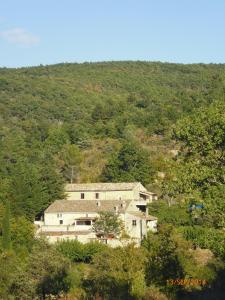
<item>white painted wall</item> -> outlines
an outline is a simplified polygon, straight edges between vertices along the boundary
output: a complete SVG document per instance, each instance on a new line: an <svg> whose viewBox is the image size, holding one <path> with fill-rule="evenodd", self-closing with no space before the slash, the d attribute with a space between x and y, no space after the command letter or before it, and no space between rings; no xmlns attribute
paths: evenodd
<svg viewBox="0 0 225 300"><path fill-rule="evenodd" d="M95 217L99 215L96 213L87 213L89 212L81 213L77 213L73 212L69 213L46 213L45 211L44 218L44 225L60 225L60 220L63 220L63 225L72 225L75 221L75 219L85 217ZM61 214L61 216L58 216L58 214Z"/></svg>
<svg viewBox="0 0 225 300"><path fill-rule="evenodd" d="M128 213L126 213L125 221L125 225L126 231L129 236L133 238L141 238L141 225L140 220L142 223L142 233L147 232L146 231L145 225L143 225L143 220L142 220L139 218ZM133 225L133 220L136 221L136 226ZM144 228L144 232L143 231Z"/></svg>
<svg viewBox="0 0 225 300"><path fill-rule="evenodd" d="M157 220L152 220L154 221L147 221L147 230L149 230L153 232L157 232Z"/></svg>
<svg viewBox="0 0 225 300"><path fill-rule="evenodd" d="M125 220L125 225L126 231L129 236L133 238L141 238L141 233L142 235L142 237L147 234L147 231L150 230L154 232L158 231L157 230L157 220L149 221L147 221L137 216L135 216L129 213L126 213ZM133 221L136 221L136 225L133 225Z"/></svg>
<svg viewBox="0 0 225 300"><path fill-rule="evenodd" d="M82 243L85 243L97 241L100 243L104 243L105 245L105 241L99 239L90 234L91 235L81 235L73 236L69 235L57 236L50 236L46 237L49 243L53 244L64 240L77 240ZM140 239L118 239L114 238L112 239L108 239L107 241L107 245L111 247L125 246L131 243L135 243L137 246L140 245Z"/></svg>
<svg viewBox="0 0 225 300"><path fill-rule="evenodd" d="M51 243L55 243L59 241L66 240L77 240L82 243L87 243L92 241L97 240L97 239L94 233L87 234L83 235L67 235L65 232L65 235L48 236L46 237L49 242Z"/></svg>
<svg viewBox="0 0 225 300"><path fill-rule="evenodd" d="M96 193L100 194L99 195L99 200L139 200L139 192L147 192L146 188L141 184L140 183L132 190L124 190L104 191L82 191L66 192L67 198L69 200L82 200L81 197L81 193L84 193L85 197L84 200L96 200Z"/></svg>
<svg viewBox="0 0 225 300"><path fill-rule="evenodd" d="M125 200L130 200L135 198L137 193L133 191L83 191L85 192L79 191L80 192L75 191L77 192L66 192L67 198L67 200ZM81 199L81 193L84 193L84 199ZM96 197L96 193L100 194L98 199Z"/></svg>

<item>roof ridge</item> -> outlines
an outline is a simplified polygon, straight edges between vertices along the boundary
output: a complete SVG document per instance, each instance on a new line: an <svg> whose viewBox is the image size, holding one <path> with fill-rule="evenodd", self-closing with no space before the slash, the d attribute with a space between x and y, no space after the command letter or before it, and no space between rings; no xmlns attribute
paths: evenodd
<svg viewBox="0 0 225 300"><path fill-rule="evenodd" d="M89 191L100 190L98 191L105 190L133 190L138 184L142 184L139 182L98 182L94 183L67 183L65 186L66 191L81 191L85 190Z"/></svg>
<svg viewBox="0 0 225 300"><path fill-rule="evenodd" d="M63 212L97 212L102 210L107 211L112 211L115 209L115 205L118 205L119 211L125 211L129 205L132 200L79 200L69 200L63 199L61 200L57 200L52 203L45 211L46 213L50 212L54 213ZM97 206L97 201L101 202L99 206ZM125 203L125 205L121 204Z"/></svg>

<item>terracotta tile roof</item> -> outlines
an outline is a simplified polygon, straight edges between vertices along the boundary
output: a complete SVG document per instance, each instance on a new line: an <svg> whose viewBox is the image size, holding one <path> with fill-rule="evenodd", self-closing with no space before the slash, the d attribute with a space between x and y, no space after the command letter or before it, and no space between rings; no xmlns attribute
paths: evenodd
<svg viewBox="0 0 225 300"><path fill-rule="evenodd" d="M99 201L93 200L57 200L51 204L45 211L45 213L51 213L72 212L90 212L111 211L115 211L115 207L118 207L118 212L125 212L126 208L127 208L131 201L132 200L122 200L124 201L118 200L97 200ZM101 205L97 205L97 204L97 203Z"/></svg>
<svg viewBox="0 0 225 300"><path fill-rule="evenodd" d="M140 183L138 182L123 182L119 183L94 183L76 184L68 184L64 187L67 192L72 191L106 191L125 190L132 190Z"/></svg>

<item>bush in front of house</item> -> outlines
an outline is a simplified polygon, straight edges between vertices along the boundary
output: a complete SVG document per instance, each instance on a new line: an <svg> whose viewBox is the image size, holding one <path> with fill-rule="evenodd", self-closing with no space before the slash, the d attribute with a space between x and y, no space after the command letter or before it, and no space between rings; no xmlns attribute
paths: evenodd
<svg viewBox="0 0 225 300"><path fill-rule="evenodd" d="M91 262L94 256L102 251L107 247L107 246L98 242L92 242L84 244L76 240L64 240L66 241L61 241L56 244L56 249L66 257L70 259L73 262L83 262L87 263Z"/></svg>

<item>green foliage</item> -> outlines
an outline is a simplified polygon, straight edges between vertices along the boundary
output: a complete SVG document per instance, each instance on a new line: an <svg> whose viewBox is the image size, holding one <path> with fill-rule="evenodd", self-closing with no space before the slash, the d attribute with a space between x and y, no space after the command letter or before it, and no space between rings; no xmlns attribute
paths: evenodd
<svg viewBox="0 0 225 300"><path fill-rule="evenodd" d="M49 128L48 136L46 140L45 141L47 148L49 148L50 151L55 154L61 150L63 146L69 143L69 137L64 129L59 122L58 126L53 126Z"/></svg>
<svg viewBox="0 0 225 300"><path fill-rule="evenodd" d="M17 244L17 252L9 251L0 253L0 264L1 268L0 277L0 299L22 299L26 300L33 299L46 299L46 296L51 295L58 295L68 291L72 283L69 279L70 265L68 261L51 246L42 241L36 241L33 245L32 249L23 256L18 255L21 250L21 246Z"/></svg>
<svg viewBox="0 0 225 300"><path fill-rule="evenodd" d="M146 293L146 288L145 275L143 271L137 271L134 275L132 279L132 283L130 289L130 295L134 297L134 299L143 299L143 295L144 297Z"/></svg>
<svg viewBox="0 0 225 300"><path fill-rule="evenodd" d="M16 275L19 275L18 270L20 269L21 261L18 261L18 260L15 254L11 251L5 251L0 253L0 264L1 268L0 277L0 299L10 299L10 290L12 285L14 284Z"/></svg>
<svg viewBox="0 0 225 300"><path fill-rule="evenodd" d="M10 220L11 226L11 232L13 248L18 250L20 248L24 248L28 250L28 251L31 250L34 243L34 225L24 217L18 217Z"/></svg>
<svg viewBox="0 0 225 300"><path fill-rule="evenodd" d="M73 144L67 144L63 146L61 151L59 155L59 158L61 162L61 169L63 173L65 178L71 182L74 182L79 173L79 170L80 164L82 160L82 156L78 147L79 146L77 146Z"/></svg>
<svg viewBox="0 0 225 300"><path fill-rule="evenodd" d="M168 223L172 224L175 226L187 225L191 225L192 223L189 212L188 213L187 205L181 203L169 205L166 201L162 200L158 200L151 203L150 203L148 208L149 210L149 214L152 215L156 216L158 218L158 222L159 224Z"/></svg>
<svg viewBox="0 0 225 300"><path fill-rule="evenodd" d="M149 155L147 152L136 145L132 143L126 142L122 146L118 153L113 154L111 158L106 165L105 169L103 171L102 177L104 181L113 182L126 182L139 181L144 184L149 183L152 178L153 172L150 164Z"/></svg>
<svg viewBox="0 0 225 300"><path fill-rule="evenodd" d="M44 243L37 243L33 248L31 254L29 258L29 264L28 266L31 279L35 285L37 294L41 297L44 297L49 294L56 295L60 294L62 292L67 292L69 289L68 283L66 280L68 274L69 266L69 262L52 247Z"/></svg>
<svg viewBox="0 0 225 300"><path fill-rule="evenodd" d="M151 286L147 288L145 296L143 299L146 300L168 300L167 296L161 292L159 288L156 288L155 286Z"/></svg>
<svg viewBox="0 0 225 300"><path fill-rule="evenodd" d="M74 165L74 180L79 180L78 172L84 172L79 166L79 152L75 145L79 147L82 155L92 145L93 141L111 137L118 142L122 137L131 140L135 130L142 128L147 133L166 134L169 126L182 117L188 115L198 107L203 107L223 97L224 79L224 65L183 65L127 61L90 64L63 64L51 66L19 69L0 69L0 107L1 111L0 130L0 175L1 181L0 202L7 198L12 202L12 215L23 215L31 220L42 212L52 201L63 197L62 189L64 181L69 181L71 176L71 165ZM108 164L102 175L106 181L132 181L137 180L143 183L150 183L155 169L149 167L149 155L142 151L142 143L136 143L136 148L132 146L122 147L120 154L116 151L108 162L108 152L103 153L102 158L103 165ZM218 132L213 143L217 143L223 137ZM210 124L211 128L221 126L219 121ZM93 175L90 176L84 180L93 181ZM219 112L215 114L215 120L220 117ZM86 164L92 166L87 157ZM150 162L151 167L155 162Z"/></svg>
<svg viewBox="0 0 225 300"><path fill-rule="evenodd" d="M113 212L112 212L103 211L99 213L99 215L98 219L96 219L93 225L93 231L96 232L97 235L107 238L110 236L115 236L113 237L119 236L123 228L123 222L122 222L117 214Z"/></svg>
<svg viewBox="0 0 225 300"><path fill-rule="evenodd" d="M14 136L11 131L8 135L4 133L5 135L0 142L1 146L0 157L2 163L0 167L0 175L2 179L1 184L1 188L0 201L4 203L7 198L11 203L11 209L12 215L21 216L23 215L32 220L34 219L35 215L40 214L54 199L62 197L63 180L56 168L56 164L51 155L47 154L47 150L36 148L38 145L32 145L32 150L29 149L28 145L24 145L24 137L19 133Z"/></svg>
<svg viewBox="0 0 225 300"><path fill-rule="evenodd" d="M168 227L161 227L159 234L154 234L149 231L147 238L143 241L143 245L148 251L148 261L146 267L146 276L148 284L157 284L163 287L166 283L166 280L170 279L183 278L183 269L176 251L177 245L175 241L172 236L172 226Z"/></svg>
<svg viewBox="0 0 225 300"><path fill-rule="evenodd" d="M2 248L5 250L10 250L11 248L11 236L10 219L10 204L8 200L6 203L3 219L2 222Z"/></svg>
<svg viewBox="0 0 225 300"><path fill-rule="evenodd" d="M212 224L215 228L224 228L225 226L225 214L224 216L225 208L225 184L221 185L211 186L203 193L204 202L207 212L205 217L205 221L210 225Z"/></svg>
<svg viewBox="0 0 225 300"><path fill-rule="evenodd" d="M93 263L93 267L90 274L89 279L91 281L92 295L97 294L101 296L105 299L119 299L141 299L145 293L145 289L144 268L146 260L145 252L143 249L134 247L134 245L129 245L122 248L107 248L101 253L95 257Z"/></svg>
<svg viewBox="0 0 225 300"><path fill-rule="evenodd" d="M224 265L220 259L216 259L210 250L206 250L199 248L196 249L191 242L186 240L177 230L170 225L164 225L159 228L159 232L156 234L149 233L145 240L143 242L143 246L148 251L147 256L148 260L146 266L146 277L147 283L151 286L153 285L158 287L168 295L172 299L177 297L183 299L181 295L182 295L196 291L204 290L204 288L200 286L188 285L183 286L166 284L169 279L180 279L201 278L206 280L210 284L216 281L217 273L218 272L224 269Z"/></svg>
<svg viewBox="0 0 225 300"><path fill-rule="evenodd" d="M174 132L174 136L178 142L182 142L182 150L177 160L177 163L173 169L171 179L164 185L164 191L171 197L183 196L188 204L191 198L198 202L203 203L205 208L203 222L211 224L216 227L223 227L225 217L224 213L225 207L224 189L225 183L224 179L225 169L224 151L225 139L225 106L223 102L217 102L206 108L198 111L193 115L178 122Z"/></svg>
<svg viewBox="0 0 225 300"><path fill-rule="evenodd" d="M225 235L224 230L219 230L212 228L205 227L199 226L187 226L179 228L179 231L182 232L183 236L188 240L192 241L193 244L204 249L210 249L215 255L219 256L223 259L225 259Z"/></svg>
<svg viewBox="0 0 225 300"><path fill-rule="evenodd" d="M73 262L84 262L88 263L91 262L94 256L102 251L105 247L106 246L97 242L92 242L85 244L78 242L80 241L74 240L70 240L72 241L62 241L57 243L56 247L57 251L58 251L68 258Z"/></svg>
<svg viewBox="0 0 225 300"><path fill-rule="evenodd" d="M87 299L86 294L85 288L83 285L84 278L88 276L87 275L89 271L89 265L82 263L78 263L80 264L76 264L72 265L69 271L67 278L68 284L69 282L70 289L68 295L69 300L71 298L75 300L82 300Z"/></svg>

